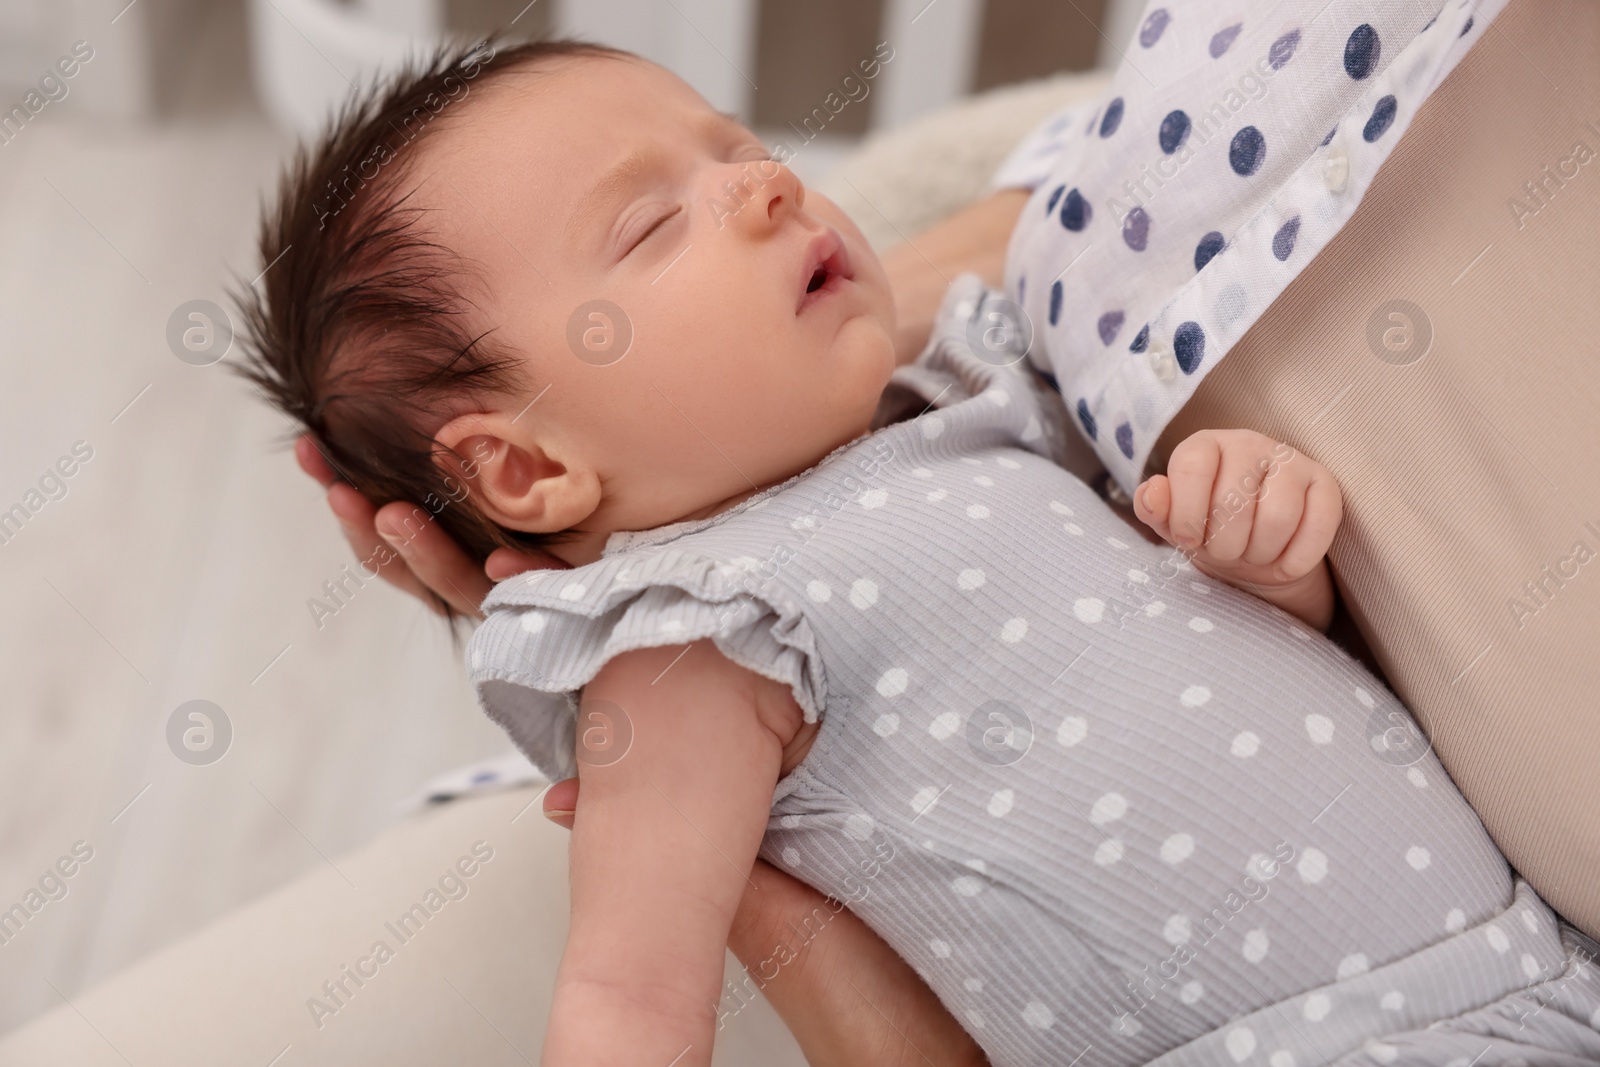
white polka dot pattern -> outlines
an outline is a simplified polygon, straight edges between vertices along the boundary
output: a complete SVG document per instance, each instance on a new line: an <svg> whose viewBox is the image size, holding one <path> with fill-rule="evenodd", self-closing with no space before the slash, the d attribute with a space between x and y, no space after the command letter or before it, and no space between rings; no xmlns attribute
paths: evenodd
<svg viewBox="0 0 1600 1067"><path fill-rule="evenodd" d="M1247 595L1204 578L1131 532L1097 495L1021 439L1029 417L1065 429L1023 370L980 365L949 333L904 377L941 428L929 437L917 417L863 437L761 499L706 520L613 537L599 561L540 581L497 585L469 645L479 700L548 774L570 774L572 698L618 650L712 639L725 656L780 683L821 728L802 765L778 783L760 855L850 905L980 1038L994 1064L1070 1063L1091 1044L1119 1062L1148 1062L1192 1042L1205 1063L1232 1062L1225 1035L1246 1028L1256 1041L1243 1063L1260 1064L1281 1053L1304 1065L1325 1061L1279 1014L1331 1049L1433 1022L1429 974L1405 969L1431 952L1460 951L1464 990L1485 1003L1528 984L1526 955L1547 975L1562 971L1545 908L1500 918L1512 886L1505 864L1431 752L1404 768L1374 757L1367 720L1404 712L1391 693L1333 645ZM1008 404L972 403L997 375L1007 376ZM1154 996L1139 999L1127 987L1148 974ZM1507 946L1497 953L1485 924L1499 927Z"/></svg>

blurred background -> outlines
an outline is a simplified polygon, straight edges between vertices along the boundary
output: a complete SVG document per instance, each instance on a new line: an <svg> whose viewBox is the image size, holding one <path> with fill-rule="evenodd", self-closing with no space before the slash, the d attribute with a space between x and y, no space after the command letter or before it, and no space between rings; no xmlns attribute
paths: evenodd
<svg viewBox="0 0 1600 1067"><path fill-rule="evenodd" d="M333 102L422 42L509 26L514 35L576 34L639 52L677 71L717 107L739 113L767 142L797 144L806 119L880 40L896 48L868 97L841 110L791 164L808 183L819 183L868 138L885 138L970 94L1061 72L1113 67L1143 4L1109 0L372 0L0 0L0 605L0 1034L236 907L350 851L413 811L430 778L510 749L505 737L478 712L443 624L416 601L341 570L354 562L314 483L300 473L285 446L286 427L217 362L178 357L191 300L230 308L226 292L260 275L252 244L258 211L296 137L317 128ZM76 847L93 851L53 899L38 894L41 878ZM893 236L850 204L880 247ZM6 926L2 912L21 904L29 915ZM173 713L200 699L204 720Z"/></svg>

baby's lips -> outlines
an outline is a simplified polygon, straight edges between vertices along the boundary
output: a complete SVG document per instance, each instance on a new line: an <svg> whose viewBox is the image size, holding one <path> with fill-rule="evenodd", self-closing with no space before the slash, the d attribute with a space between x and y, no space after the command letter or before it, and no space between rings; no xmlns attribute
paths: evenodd
<svg viewBox="0 0 1600 1067"><path fill-rule="evenodd" d="M848 279L854 279L854 273L847 244L841 235L834 231L838 241L837 247L834 253L824 265L832 272Z"/></svg>
<svg viewBox="0 0 1600 1067"><path fill-rule="evenodd" d="M800 278L800 304L804 305L811 280L819 268L825 269L830 277L853 279L852 265L843 237L830 225L808 243L802 262L803 269Z"/></svg>

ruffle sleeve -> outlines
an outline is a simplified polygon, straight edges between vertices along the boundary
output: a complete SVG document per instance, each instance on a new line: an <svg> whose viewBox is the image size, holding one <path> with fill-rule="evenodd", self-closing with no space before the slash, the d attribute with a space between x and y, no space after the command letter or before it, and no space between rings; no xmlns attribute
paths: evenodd
<svg viewBox="0 0 1600 1067"><path fill-rule="evenodd" d="M745 668L789 686L807 721L818 721L825 705L825 681L812 629L798 606L779 584L763 576L761 563L750 557L721 560L664 545L607 555L593 564L571 570L530 572L499 583L483 603L486 618L469 641L467 652L471 680L481 706L544 773L556 780L576 774L575 742L579 691L616 655L637 649L682 644L710 637L722 653Z"/></svg>

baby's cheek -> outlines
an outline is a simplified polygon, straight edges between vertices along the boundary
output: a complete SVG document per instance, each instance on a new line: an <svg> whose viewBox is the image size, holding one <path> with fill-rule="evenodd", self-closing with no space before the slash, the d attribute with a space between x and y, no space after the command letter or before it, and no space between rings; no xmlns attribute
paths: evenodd
<svg viewBox="0 0 1600 1067"><path fill-rule="evenodd" d="M864 431L876 410L882 394L896 366L896 360L892 337L871 320L859 319L846 326L836 341L829 373L814 379L822 388L818 403L826 408L827 421L837 427L862 425L844 440ZM806 413L796 412L803 419Z"/></svg>
<svg viewBox="0 0 1600 1067"><path fill-rule="evenodd" d="M871 369L875 392L881 392L898 364L893 327L893 316L891 311L887 322L876 322L869 328L863 329L863 363Z"/></svg>

